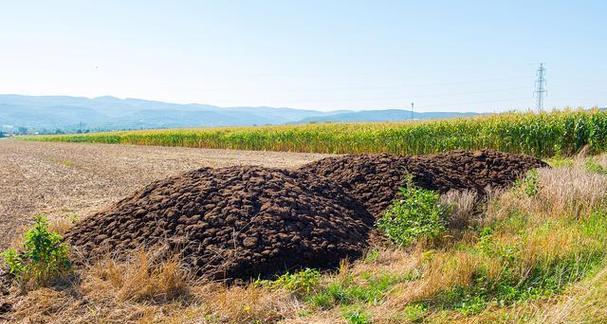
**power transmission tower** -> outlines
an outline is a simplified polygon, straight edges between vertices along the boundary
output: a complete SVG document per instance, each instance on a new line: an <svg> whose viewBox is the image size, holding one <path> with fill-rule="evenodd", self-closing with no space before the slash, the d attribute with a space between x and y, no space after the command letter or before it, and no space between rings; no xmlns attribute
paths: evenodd
<svg viewBox="0 0 607 324"><path fill-rule="evenodd" d="M536 81L536 88L535 93L537 96L537 108L538 112L542 112L543 110L543 106L544 96L547 92L546 87L546 81L544 75L546 70L544 66L544 63L540 63L540 67L538 68L537 73L538 78Z"/></svg>

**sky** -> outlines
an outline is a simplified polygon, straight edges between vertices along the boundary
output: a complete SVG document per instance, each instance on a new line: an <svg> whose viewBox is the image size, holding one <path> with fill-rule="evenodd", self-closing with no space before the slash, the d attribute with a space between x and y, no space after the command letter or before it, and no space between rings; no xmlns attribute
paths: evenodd
<svg viewBox="0 0 607 324"><path fill-rule="evenodd" d="M330 0L184 1L138 1L130 0L79 1L57 0L52 1L0 0L0 94L95 96L107 95L182 103L199 103L223 106L266 106L304 108L320 110L409 108L414 101L416 111L464 111L487 112L535 108L534 87L539 62L545 63L547 84L546 108L607 106L607 29L605 25L607 1L383 1Z"/></svg>

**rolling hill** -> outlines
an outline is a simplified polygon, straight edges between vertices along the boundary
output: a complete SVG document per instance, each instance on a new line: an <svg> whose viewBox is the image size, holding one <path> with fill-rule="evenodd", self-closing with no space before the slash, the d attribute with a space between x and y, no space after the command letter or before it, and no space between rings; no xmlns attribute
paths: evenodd
<svg viewBox="0 0 607 324"><path fill-rule="evenodd" d="M263 125L274 124L321 122L385 121L396 120L406 120L411 118L411 111L394 109L357 111L347 110L328 112L301 109L264 107L222 107L200 104L179 104L130 98L122 99L109 96L93 98L61 96L27 96L10 94L0 96L0 127L8 128L25 127L32 131L50 132L58 129L63 131L72 132L79 129L98 130L140 129L157 128L229 126ZM448 118L474 115L474 113L462 113L440 112L419 113L415 112L414 119Z"/></svg>

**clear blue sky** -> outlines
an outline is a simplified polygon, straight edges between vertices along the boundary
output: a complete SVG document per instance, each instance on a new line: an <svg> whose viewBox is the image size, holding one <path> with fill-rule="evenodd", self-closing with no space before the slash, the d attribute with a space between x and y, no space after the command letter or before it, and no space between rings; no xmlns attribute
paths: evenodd
<svg viewBox="0 0 607 324"><path fill-rule="evenodd" d="M535 100L533 96L535 73L539 62L546 62L548 86L547 107L607 105L607 1L309 1L222 1L129 1L125 0L83 1L18 1L0 0L0 93L43 95L71 95L92 97L106 95L152 99L183 103L192 102L229 106L284 106L324 110L349 109L408 108L412 100L419 111L498 111L533 107Z"/></svg>

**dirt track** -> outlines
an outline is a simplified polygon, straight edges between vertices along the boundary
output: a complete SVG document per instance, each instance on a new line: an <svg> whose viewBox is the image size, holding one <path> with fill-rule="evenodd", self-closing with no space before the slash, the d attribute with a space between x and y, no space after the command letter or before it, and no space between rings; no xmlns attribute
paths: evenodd
<svg viewBox="0 0 607 324"><path fill-rule="evenodd" d="M217 150L123 145L50 143L25 142L5 139L0 141L0 249L4 248L21 233L23 227L31 222L33 215L43 213L51 219L75 215L85 217L122 198L152 181L203 166L216 167L238 165L255 165L272 167L295 168L328 155L317 154Z"/></svg>

